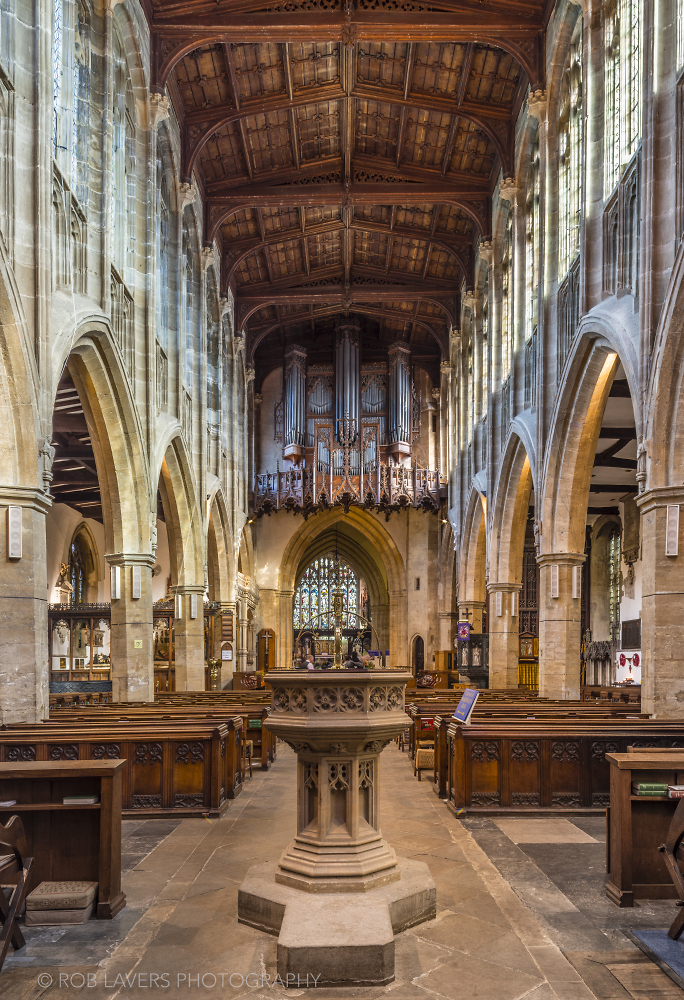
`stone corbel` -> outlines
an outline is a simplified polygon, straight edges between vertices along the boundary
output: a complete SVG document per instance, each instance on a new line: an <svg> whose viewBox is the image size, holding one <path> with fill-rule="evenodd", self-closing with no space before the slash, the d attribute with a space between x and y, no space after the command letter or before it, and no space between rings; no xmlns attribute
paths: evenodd
<svg viewBox="0 0 684 1000"><path fill-rule="evenodd" d="M637 465L636 478L638 486L638 493L640 494L644 492L646 488L647 472L647 457L648 459L647 448L642 440L639 444L637 452Z"/></svg>
<svg viewBox="0 0 684 1000"><path fill-rule="evenodd" d="M528 113L531 117L535 118L541 124L546 120L547 106L547 93L543 90L531 91L528 97L527 105Z"/></svg>
<svg viewBox="0 0 684 1000"><path fill-rule="evenodd" d="M488 240L489 241L481 241L479 245L479 257L486 262L488 266L491 266L493 255L493 242Z"/></svg>
<svg viewBox="0 0 684 1000"><path fill-rule="evenodd" d="M56 451L55 447L52 444L52 440L50 436L46 436L40 450L40 455L42 466L42 471L43 487L46 493L49 493L51 483L53 479L52 467Z"/></svg>
<svg viewBox="0 0 684 1000"><path fill-rule="evenodd" d="M441 398L441 388L437 387L433 387L431 392L433 400L439 402Z"/></svg>
<svg viewBox="0 0 684 1000"><path fill-rule="evenodd" d="M515 179L511 177L504 177L499 189L499 194L500 198L514 204L516 196L519 190L515 182Z"/></svg>
<svg viewBox="0 0 684 1000"><path fill-rule="evenodd" d="M248 385L255 380L255 368L250 366L245 368L245 381L247 386Z"/></svg>
<svg viewBox="0 0 684 1000"><path fill-rule="evenodd" d="M232 316L234 301L232 293L229 291L227 296L221 296L219 303L220 312L222 319L228 312Z"/></svg>
<svg viewBox="0 0 684 1000"><path fill-rule="evenodd" d="M154 93L150 94L150 124L153 129L156 129L160 123L170 117L170 103L167 96Z"/></svg>
<svg viewBox="0 0 684 1000"><path fill-rule="evenodd" d="M442 375L447 375L447 376L451 374L452 368L451 364L448 360L444 360L440 362L440 371Z"/></svg>
<svg viewBox="0 0 684 1000"><path fill-rule="evenodd" d="M201 253L201 261L202 271L206 273L210 266L214 266L215 270L218 271L219 258L214 243L210 246L203 246Z"/></svg>
<svg viewBox="0 0 684 1000"><path fill-rule="evenodd" d="M463 308L467 309L474 310L477 300L477 295L471 290L467 290L465 294L462 297L462 304Z"/></svg>
<svg viewBox="0 0 684 1000"><path fill-rule="evenodd" d="M194 203L197 197L197 190L194 182L178 182L178 208L181 215L184 212L185 208Z"/></svg>
<svg viewBox="0 0 684 1000"><path fill-rule="evenodd" d="M253 401L255 406L260 406L263 401L263 397L261 393L254 393L253 396Z"/></svg>
<svg viewBox="0 0 684 1000"><path fill-rule="evenodd" d="M245 349L246 344L246 340L244 332L239 332L234 335L233 340L233 344L234 356L237 357L241 351Z"/></svg>

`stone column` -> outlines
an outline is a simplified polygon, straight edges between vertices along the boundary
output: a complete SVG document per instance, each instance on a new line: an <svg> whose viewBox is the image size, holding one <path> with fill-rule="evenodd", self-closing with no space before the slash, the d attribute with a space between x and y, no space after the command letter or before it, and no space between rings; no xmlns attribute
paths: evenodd
<svg viewBox="0 0 684 1000"><path fill-rule="evenodd" d="M170 589L180 600L180 609L176 600L176 616L174 624L175 678L176 691L201 691L205 689L204 627L203 604L204 587L196 585L177 585ZM196 599L196 617L192 618L193 606L193 594Z"/></svg>
<svg viewBox="0 0 684 1000"><path fill-rule="evenodd" d="M238 671L245 672L248 670L248 660L247 631L249 623L246 614L246 602L244 599L237 602L236 607L237 623L237 651Z"/></svg>
<svg viewBox="0 0 684 1000"><path fill-rule="evenodd" d="M376 641L374 634L372 640L374 644L377 640L380 645L379 651L381 658L390 647L389 642L389 604L377 604L371 606L371 619L373 627L378 636ZM370 648L376 648L374 645Z"/></svg>
<svg viewBox="0 0 684 1000"><path fill-rule="evenodd" d="M409 658L408 649L406 602L407 598L406 591L389 591L389 614L388 631L390 638L389 647L390 651L389 662L384 663L386 667L393 667L397 665L407 668Z"/></svg>
<svg viewBox="0 0 684 1000"><path fill-rule="evenodd" d="M293 632L293 608L294 590L280 591L278 604L280 628L276 628L277 650L277 664L280 669L288 669L292 667L292 658L294 637Z"/></svg>
<svg viewBox="0 0 684 1000"><path fill-rule="evenodd" d="M106 560L110 567L118 571L120 596L116 598L114 587L111 593L111 636L110 643L112 670L112 697L115 702L151 701L154 697L152 586L151 570L155 560L152 555L129 553L106 554ZM136 581L139 572L140 588L138 592Z"/></svg>
<svg viewBox="0 0 684 1000"><path fill-rule="evenodd" d="M451 612L439 612L439 638L440 644L438 648L443 651L454 649L454 640L456 637L458 614L450 611Z"/></svg>
<svg viewBox="0 0 684 1000"><path fill-rule="evenodd" d="M518 602L521 584L491 583L488 585L489 601L488 631L489 635L489 687L494 688L518 688L519 634ZM499 598L499 593L501 615L497 613Z"/></svg>
<svg viewBox="0 0 684 1000"><path fill-rule="evenodd" d="M539 695L554 699L579 699L581 671L580 656L581 632L581 596L573 597L573 567L580 569L586 557L577 553L541 555L538 559L540 570L539 599ZM553 596L555 571L557 567L558 578L557 597Z"/></svg>
<svg viewBox="0 0 684 1000"><path fill-rule="evenodd" d="M678 507L680 523L684 501L684 487L653 488L636 498L641 511L642 556L642 711L651 713L658 718L681 718L684 706L684 670L682 663L684 644L684 546L681 529L670 538L669 551L675 551L672 542L676 540L677 555L666 555L667 525L667 506Z"/></svg>
<svg viewBox="0 0 684 1000"><path fill-rule="evenodd" d="M52 502L40 490L0 487L0 555L4 568L0 578L0 723L39 722L47 717L49 708L49 685L45 514ZM22 517L22 558L9 559L7 521L9 506L20 506Z"/></svg>

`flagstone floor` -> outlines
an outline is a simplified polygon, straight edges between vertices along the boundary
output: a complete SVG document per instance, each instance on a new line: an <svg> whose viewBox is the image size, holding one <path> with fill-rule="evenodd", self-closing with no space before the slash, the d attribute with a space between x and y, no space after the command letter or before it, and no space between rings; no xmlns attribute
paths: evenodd
<svg viewBox="0 0 684 1000"><path fill-rule="evenodd" d="M516 1000L523 997L533 1000L682 1000L684 993L621 933L617 909L605 920L597 869L582 881L576 873L602 849L595 819L573 822L554 818L532 821L456 819L434 794L428 781L415 782L407 756L391 745L381 758L381 823L383 833L399 855L427 862L437 884L438 918L396 937L396 981L387 987L307 990L306 994L324 1000L389 996L397 1000ZM304 989L284 989L276 980L276 939L237 923L237 890L250 865L276 858L295 833L295 755L281 743L275 765L269 772L255 772L222 820L125 822L123 851L127 905L114 921L91 921L81 927L26 930L27 949L9 957L0 978L1 1000L54 1000L140 997L245 997L276 1000L303 995ZM672 906L653 910L651 926L668 926Z"/></svg>

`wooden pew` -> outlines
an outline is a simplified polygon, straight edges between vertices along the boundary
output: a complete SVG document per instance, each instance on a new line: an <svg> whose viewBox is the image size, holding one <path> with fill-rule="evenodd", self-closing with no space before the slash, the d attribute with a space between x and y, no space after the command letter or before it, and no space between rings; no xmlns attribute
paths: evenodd
<svg viewBox="0 0 684 1000"><path fill-rule="evenodd" d="M35 761L101 761L125 759L126 765L123 774L123 812L126 817L157 818L174 814L185 817L209 816L218 819L242 788L242 719L238 716L224 721L208 719L186 720L167 719L160 725L161 720L126 721L102 718L70 725L66 722L0 727L0 764Z"/></svg>
<svg viewBox="0 0 684 1000"><path fill-rule="evenodd" d="M239 716L242 720L243 739L249 739L254 745L253 759L259 761L262 770L267 770L275 759L276 743L274 736L262 725L268 714L269 709L259 706L243 706L236 704L215 707L190 704L162 705L156 703L115 703L105 706L73 710L68 713L61 712L51 713L50 722L96 724L102 721L151 721L158 720L165 725L166 721L205 720L220 723Z"/></svg>
<svg viewBox="0 0 684 1000"><path fill-rule="evenodd" d="M610 876L605 888L607 897L619 907L632 907L636 899L676 899L679 894L671 878L663 848L667 841L671 822L681 800L670 799L666 796L635 796L631 794L632 783L659 781L680 785L684 779L684 749L646 748L642 750L632 747L629 753L611 753L607 755L610 767L610 805L607 828L607 868Z"/></svg>
<svg viewBox="0 0 684 1000"><path fill-rule="evenodd" d="M478 700L473 715L473 719L481 720L492 719L515 719L528 720L533 719L568 720L584 718L645 718L634 707L623 704L601 704L570 701L535 701L533 706L529 703L518 701L508 703ZM411 722L409 745L409 754L413 757L418 740L430 739L433 732L433 721L444 716L451 717L459 702L458 698L451 701L445 700L426 705L409 704L406 710Z"/></svg>
<svg viewBox="0 0 684 1000"><path fill-rule="evenodd" d="M475 721L470 727L451 721L447 727L446 776L445 794L447 803L454 811L545 810L603 810L610 802L609 764L605 754L624 753L628 746L654 746L674 748L684 746L684 721L608 719L598 716L567 720L517 720Z"/></svg>
<svg viewBox="0 0 684 1000"><path fill-rule="evenodd" d="M584 701L615 702L623 702L635 706L641 704L641 689L640 685L615 686L601 686L591 685L581 687L580 698Z"/></svg>

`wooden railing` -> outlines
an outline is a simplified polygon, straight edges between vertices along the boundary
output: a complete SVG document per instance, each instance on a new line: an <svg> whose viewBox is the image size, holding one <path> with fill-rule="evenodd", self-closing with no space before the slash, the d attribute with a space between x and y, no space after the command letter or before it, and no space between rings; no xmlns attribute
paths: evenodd
<svg viewBox="0 0 684 1000"><path fill-rule="evenodd" d="M331 466L329 471L320 472L314 468L297 468L287 471L268 472L255 476L254 509L257 516L273 513L281 509L300 512L340 505L345 507L354 506L387 511L411 507L436 512L446 495L446 483L442 481L439 470L422 469L415 465L409 468L395 465L378 464L373 471L354 475L339 476Z"/></svg>

